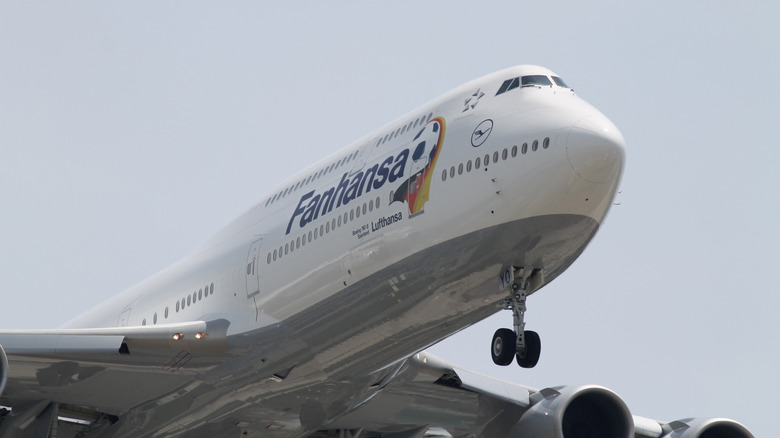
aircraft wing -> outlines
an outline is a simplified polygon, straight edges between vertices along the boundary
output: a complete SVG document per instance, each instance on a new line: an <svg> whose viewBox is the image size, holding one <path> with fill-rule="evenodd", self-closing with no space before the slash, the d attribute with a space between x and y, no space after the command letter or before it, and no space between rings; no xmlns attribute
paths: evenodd
<svg viewBox="0 0 780 438"><path fill-rule="evenodd" d="M194 375L217 365L227 349L226 332L229 323L225 320L201 321L179 324L91 329L25 330L0 330L0 406L13 406L16 413L45 400L42 406L29 409L42 411L48 402L85 407L109 414L117 414L131 407L183 384ZM0 429L0 437L9 425L4 423Z"/></svg>
<svg viewBox="0 0 780 438"><path fill-rule="evenodd" d="M399 438L447 437L577 438L583 436L654 438L754 437L741 424L727 419L687 419L666 423L632 415L622 400L613 392L600 386L552 387L539 390L488 377L454 366L424 351L376 374L386 376L371 387L364 398L328 421L327 429L314 432L310 437ZM104 418L84 418L84 423L109 427L117 419L111 417L141 403L166 394L219 365L230 357L226 340L227 320L182 324L98 329L0 331L0 382L7 381L0 400L0 406L14 406L14 418L0 416L0 435L33 429L39 424L48 427L57 416L68 414L68 418L77 420L80 406L104 413ZM185 435L189 437L236 436L289 436L268 434L285 423L237 423L229 417L191 425ZM258 405L249 405L234 411L247 418L257 411ZM61 424L58 436L78 436L77 429L64 429ZM595 435L583 435L584 430L600 432ZM289 412L295 419L303 413Z"/></svg>
<svg viewBox="0 0 780 438"><path fill-rule="evenodd" d="M448 436L481 437L600 437L685 438L726 437L749 438L753 436L743 425L729 419L686 419L667 423L632 415L624 403L614 392L599 386L555 387L538 390L495 379L459 368L423 351L405 361L388 381L382 383L375 396L334 421L330 426L334 429L353 432L353 436L389 436L397 438L414 438ZM584 429L601 431L597 435L583 434Z"/></svg>

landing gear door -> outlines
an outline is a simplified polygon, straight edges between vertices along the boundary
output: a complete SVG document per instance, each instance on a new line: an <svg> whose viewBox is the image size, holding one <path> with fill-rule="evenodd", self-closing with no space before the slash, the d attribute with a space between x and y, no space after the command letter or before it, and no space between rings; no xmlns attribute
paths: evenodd
<svg viewBox="0 0 780 438"><path fill-rule="evenodd" d="M260 253L263 240L262 237L252 243L248 252L246 263L246 268L245 272L246 276L246 285L247 297L252 297L260 292L260 261L261 263Z"/></svg>

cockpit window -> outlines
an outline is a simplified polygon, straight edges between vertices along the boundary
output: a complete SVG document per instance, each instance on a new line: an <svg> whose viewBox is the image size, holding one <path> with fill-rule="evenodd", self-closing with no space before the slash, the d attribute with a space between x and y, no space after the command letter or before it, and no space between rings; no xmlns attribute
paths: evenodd
<svg viewBox="0 0 780 438"><path fill-rule="evenodd" d="M496 96L513 89L519 87L519 79L520 78L516 77L515 78L509 79L503 82L501 86L496 94Z"/></svg>
<svg viewBox="0 0 780 438"><path fill-rule="evenodd" d="M541 86L550 86L553 84L548 77L544 75L532 75L528 76L523 76L521 79L523 87L536 85Z"/></svg>
<svg viewBox="0 0 780 438"><path fill-rule="evenodd" d="M570 88L561 78L556 76L552 76L552 78L556 85L566 88Z"/></svg>

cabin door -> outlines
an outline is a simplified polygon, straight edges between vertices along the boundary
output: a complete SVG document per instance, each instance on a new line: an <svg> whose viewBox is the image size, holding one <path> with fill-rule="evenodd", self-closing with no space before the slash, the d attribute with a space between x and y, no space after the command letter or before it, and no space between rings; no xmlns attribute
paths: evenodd
<svg viewBox="0 0 780 438"><path fill-rule="evenodd" d="M376 139L369 141L361 146L358 151L357 155L353 161L351 166L349 176L351 177L364 169L367 160L373 149L372 145L376 143Z"/></svg>
<svg viewBox="0 0 780 438"><path fill-rule="evenodd" d="M247 297L252 297L260 292L260 263L261 261L260 252L263 240L262 238L252 243L248 252L246 263L246 285Z"/></svg>

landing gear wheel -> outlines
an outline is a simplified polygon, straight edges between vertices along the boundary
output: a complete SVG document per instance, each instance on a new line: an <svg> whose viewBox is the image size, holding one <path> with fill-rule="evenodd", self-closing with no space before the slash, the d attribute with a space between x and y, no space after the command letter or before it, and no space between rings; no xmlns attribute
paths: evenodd
<svg viewBox="0 0 780 438"><path fill-rule="evenodd" d="M496 330L491 345L491 353L493 361L496 365L507 366L512 362L516 349L516 336L513 330L504 328Z"/></svg>
<svg viewBox="0 0 780 438"><path fill-rule="evenodd" d="M541 343L540 336L535 331L526 330L524 332L526 348L522 351L518 351L516 355L516 360L518 365L524 368L533 368L539 361L541 350Z"/></svg>

